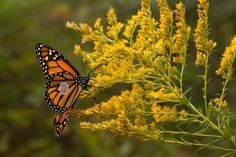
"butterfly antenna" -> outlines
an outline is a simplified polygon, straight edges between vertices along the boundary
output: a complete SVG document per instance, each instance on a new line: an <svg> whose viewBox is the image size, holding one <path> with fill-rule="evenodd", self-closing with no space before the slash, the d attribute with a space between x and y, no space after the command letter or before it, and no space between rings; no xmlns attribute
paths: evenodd
<svg viewBox="0 0 236 157"><path fill-rule="evenodd" d="M82 67L83 69L83 73L85 73L85 65L81 56Z"/></svg>
<svg viewBox="0 0 236 157"><path fill-rule="evenodd" d="M98 68L104 64L101 64L99 65L92 70L88 73L88 78L90 78L90 74Z"/></svg>

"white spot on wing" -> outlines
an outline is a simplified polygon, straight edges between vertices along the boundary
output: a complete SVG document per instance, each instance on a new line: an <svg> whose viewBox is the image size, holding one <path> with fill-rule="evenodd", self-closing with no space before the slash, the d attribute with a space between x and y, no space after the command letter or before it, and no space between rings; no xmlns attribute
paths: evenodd
<svg viewBox="0 0 236 157"><path fill-rule="evenodd" d="M65 82L61 82L61 83L58 89L62 95L64 95L68 92L69 88L69 85Z"/></svg>

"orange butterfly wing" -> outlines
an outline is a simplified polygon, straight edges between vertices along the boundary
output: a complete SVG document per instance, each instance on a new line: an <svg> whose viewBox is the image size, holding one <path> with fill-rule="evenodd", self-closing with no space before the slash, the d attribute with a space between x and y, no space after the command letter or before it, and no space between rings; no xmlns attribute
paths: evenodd
<svg viewBox="0 0 236 157"><path fill-rule="evenodd" d="M59 52L45 44L39 43L40 44L36 44L35 49L37 58L43 70L43 71L45 78L46 78L51 75L56 73L65 72L65 71L69 72L75 77L79 77L79 74L75 68L62 56Z"/></svg>
<svg viewBox="0 0 236 157"><path fill-rule="evenodd" d="M67 123L70 116L70 112L72 109L72 107L70 107L69 110L68 110L62 114L60 114L56 115L53 119L53 124L55 131L55 136L58 140L63 131Z"/></svg>
<svg viewBox="0 0 236 157"><path fill-rule="evenodd" d="M68 72L63 72L61 73L56 73L52 75L48 78L48 81L46 82L45 99L48 104L51 108L52 110L58 113L62 113L66 111L72 106L73 106L76 101L77 97L78 97L82 90L82 87L76 82L74 77Z"/></svg>

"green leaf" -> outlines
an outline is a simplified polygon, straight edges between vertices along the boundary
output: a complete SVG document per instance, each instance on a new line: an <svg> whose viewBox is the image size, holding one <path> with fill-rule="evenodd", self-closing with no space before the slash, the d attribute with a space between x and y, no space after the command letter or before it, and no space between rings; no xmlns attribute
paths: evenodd
<svg viewBox="0 0 236 157"><path fill-rule="evenodd" d="M230 129L225 127L223 129L224 136L227 140L231 140L232 135Z"/></svg>

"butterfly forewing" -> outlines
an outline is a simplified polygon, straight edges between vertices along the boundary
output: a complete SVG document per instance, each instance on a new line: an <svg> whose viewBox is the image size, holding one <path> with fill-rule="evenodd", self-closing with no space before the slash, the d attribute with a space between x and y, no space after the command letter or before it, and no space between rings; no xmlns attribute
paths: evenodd
<svg viewBox="0 0 236 157"><path fill-rule="evenodd" d="M44 44L38 43L40 44L36 44L35 49L37 58L43 70L43 71L45 78L53 74L67 71L71 73L74 77L79 77L79 74L73 66L62 56L59 52L45 44Z"/></svg>

